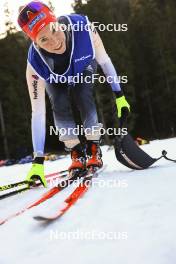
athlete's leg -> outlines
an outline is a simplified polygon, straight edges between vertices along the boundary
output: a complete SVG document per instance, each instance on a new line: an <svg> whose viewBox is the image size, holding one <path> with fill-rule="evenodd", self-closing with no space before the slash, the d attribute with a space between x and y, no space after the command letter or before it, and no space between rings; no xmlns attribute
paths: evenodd
<svg viewBox="0 0 176 264"><path fill-rule="evenodd" d="M93 81L91 82L93 76L96 72L96 63L97 62L93 61L92 62L86 69L83 74L84 74L84 82L78 84L72 89L72 93L74 101L78 108L80 112L85 131L85 135L87 140L87 151L86 149L87 155L87 167L94 166L101 167L102 165L101 152L99 144L100 139L101 135L100 133L100 129L103 125L98 122L98 117L97 113L96 106L93 95L93 88L94 84Z"/></svg>
<svg viewBox="0 0 176 264"><path fill-rule="evenodd" d="M76 127L75 122L73 117L72 112L69 96L69 89L67 85L61 84L47 84L46 90L48 94L50 100L54 118L54 122L56 127L60 133L59 140L63 142L67 148L72 148L78 144L80 143L77 135L74 135L73 130Z"/></svg>
<svg viewBox="0 0 176 264"><path fill-rule="evenodd" d="M100 131L99 131L102 126L103 125L98 122L98 117L97 113L96 106L93 95L93 91L94 83L90 81L94 78L91 77L96 73L97 65L95 61L92 61L92 62L86 69L83 74L84 75L84 80L85 80L89 81L87 82L85 81L81 83L74 85L76 86L72 88L71 96L72 95L74 102L77 106L80 112L82 121L85 131L85 135L88 141L89 140L97 140L97 142L100 138ZM87 79L85 77L89 77Z"/></svg>

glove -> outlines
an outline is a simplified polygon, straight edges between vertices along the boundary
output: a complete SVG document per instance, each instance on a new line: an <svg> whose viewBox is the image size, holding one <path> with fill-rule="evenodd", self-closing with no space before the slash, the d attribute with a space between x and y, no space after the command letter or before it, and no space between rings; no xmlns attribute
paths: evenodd
<svg viewBox="0 0 176 264"><path fill-rule="evenodd" d="M130 106L126 100L126 99L122 91L118 92L115 92L116 98L116 104L118 112L118 118L125 120L128 115L130 111Z"/></svg>
<svg viewBox="0 0 176 264"><path fill-rule="evenodd" d="M40 181L45 188L47 187L47 183L46 179L44 175L44 157L36 157L33 161L32 167L29 172L26 178L27 181L33 181L37 179L40 180Z"/></svg>

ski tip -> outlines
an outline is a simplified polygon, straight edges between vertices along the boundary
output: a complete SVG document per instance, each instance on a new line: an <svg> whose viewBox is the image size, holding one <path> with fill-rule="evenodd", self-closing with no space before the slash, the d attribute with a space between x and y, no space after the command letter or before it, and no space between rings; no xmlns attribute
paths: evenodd
<svg viewBox="0 0 176 264"><path fill-rule="evenodd" d="M37 221L42 222L42 221L45 222L51 222L60 217L54 217L40 216L34 216L33 219Z"/></svg>
<svg viewBox="0 0 176 264"><path fill-rule="evenodd" d="M1 222L0 220L0 225L2 225L6 222L2 220Z"/></svg>
<svg viewBox="0 0 176 264"><path fill-rule="evenodd" d="M47 221L49 219L43 216L34 216L33 219L37 221Z"/></svg>

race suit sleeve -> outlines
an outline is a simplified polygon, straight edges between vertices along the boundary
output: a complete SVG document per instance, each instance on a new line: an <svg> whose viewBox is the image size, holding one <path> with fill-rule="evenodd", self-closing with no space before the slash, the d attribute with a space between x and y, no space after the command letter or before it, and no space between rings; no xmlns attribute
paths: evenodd
<svg viewBox="0 0 176 264"><path fill-rule="evenodd" d="M118 76L114 66L111 60L106 51L102 41L97 31L95 29L92 33L93 40L95 51L95 59L102 69L107 79L107 81L111 86L111 87L114 92L118 92L122 90L121 89L119 82Z"/></svg>
<svg viewBox="0 0 176 264"><path fill-rule="evenodd" d="M29 94L30 96L32 111L31 125L32 135L33 149L34 153L34 157L39 156L43 156L44 154L45 137L46 129L46 117L45 96L45 81L38 77L34 71L29 63L27 65L26 76Z"/></svg>

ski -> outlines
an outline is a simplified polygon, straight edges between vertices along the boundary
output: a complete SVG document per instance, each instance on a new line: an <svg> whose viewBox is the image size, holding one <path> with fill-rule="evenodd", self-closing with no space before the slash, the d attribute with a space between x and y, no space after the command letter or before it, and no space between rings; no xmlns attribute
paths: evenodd
<svg viewBox="0 0 176 264"><path fill-rule="evenodd" d="M21 186L26 184L30 184L31 183L25 180L23 181L22 181L14 183L8 184L4 186L0 186L0 191L4 191L15 187ZM68 170L65 170L61 171L49 174L45 176L47 179L52 177L55 176L63 174L68 173Z"/></svg>
<svg viewBox="0 0 176 264"><path fill-rule="evenodd" d="M0 195L0 200L2 200L13 196L19 194L28 190L31 189L28 185L27 187L24 187L21 189L14 190L10 192L6 193L2 195Z"/></svg>
<svg viewBox="0 0 176 264"><path fill-rule="evenodd" d="M15 187L19 187L30 183L27 181L20 181L22 182L18 182L6 185L2 186L0 186L0 192L5 191L11 189Z"/></svg>
<svg viewBox="0 0 176 264"><path fill-rule="evenodd" d="M42 221L49 222L56 220L66 213L69 209L71 207L79 200L90 187L92 182L92 179L97 176L101 172L106 168L104 167L99 169L99 168L92 167L90 168L89 168L86 174L83 179L72 193L64 200L63 205L58 211L55 215L51 216L41 216L43 215L34 216L33 218L38 221Z"/></svg>
<svg viewBox="0 0 176 264"><path fill-rule="evenodd" d="M34 184L30 182L26 181L22 181L20 182L14 183L3 186L0 187L0 192L5 192L4 194L0 195L0 200L10 197L17 194L21 193L30 189L35 188L41 186L41 182L40 181L36 181ZM64 170L59 172L53 173L46 175L46 177L48 184L52 179L52 181L58 179L62 179L67 176L68 176L68 170ZM10 190L13 189L12 191L8 192L6 191L9 190Z"/></svg>
<svg viewBox="0 0 176 264"><path fill-rule="evenodd" d="M74 178L69 178L65 179L60 183L56 186L52 188L41 196L42 197L38 199L21 210L11 215L5 219L4 220L0 220L0 225L1 225L7 222L11 219L22 214L28 210L42 203L51 198L58 193L64 189L70 184L71 184L77 179L81 178L86 174L86 170L80 173L80 171L76 173Z"/></svg>

